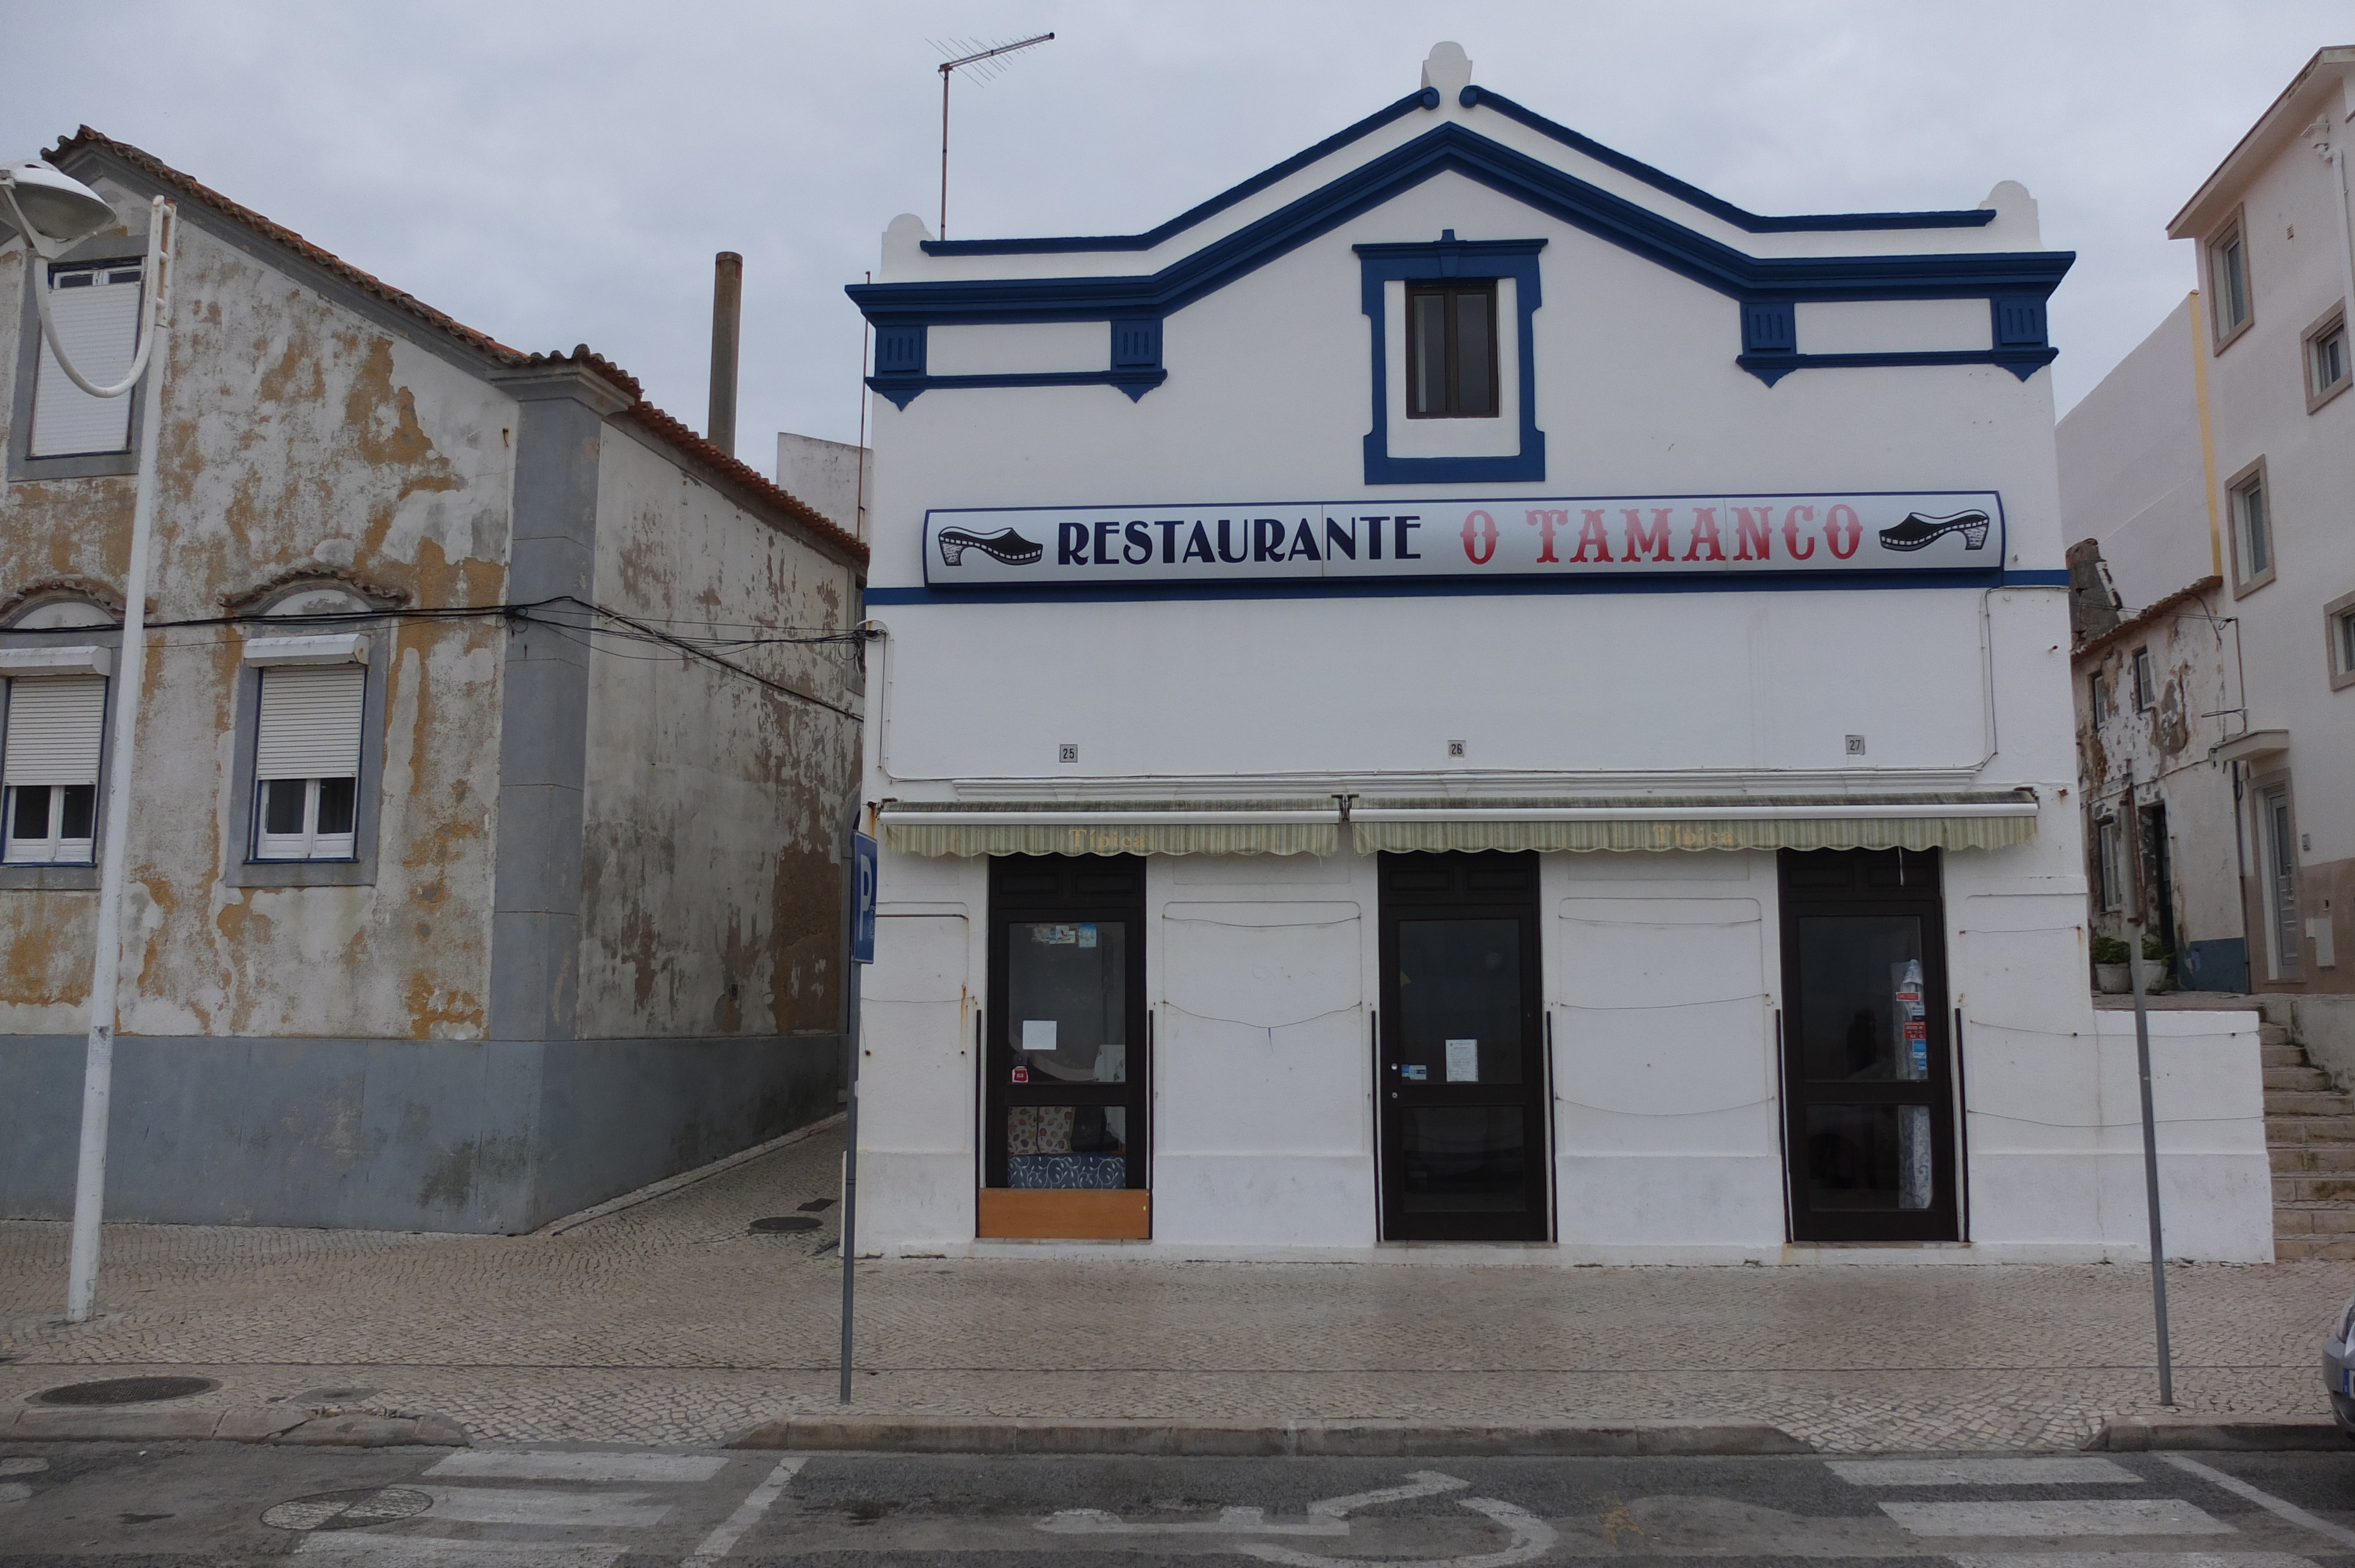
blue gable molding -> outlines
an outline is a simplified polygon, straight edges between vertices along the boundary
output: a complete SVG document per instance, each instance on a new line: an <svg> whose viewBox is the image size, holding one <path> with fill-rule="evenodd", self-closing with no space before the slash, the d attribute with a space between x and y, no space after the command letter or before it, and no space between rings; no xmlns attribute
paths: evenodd
<svg viewBox="0 0 2355 1568"><path fill-rule="evenodd" d="M1992 208L1785 216L1754 215L1543 116L1509 99L1475 84L1463 88L1458 100L1465 108L1486 107L1678 199L1751 233L1819 232L1978 228L1991 222L1997 215Z"/></svg>
<svg viewBox="0 0 2355 1568"><path fill-rule="evenodd" d="M1361 267L1361 306L1371 325L1372 427L1364 440L1364 474L1367 484L1444 483L1487 481L1541 481L1546 477L1544 433L1537 428L1533 315L1542 303L1538 258L1546 239L1461 242L1451 228L1438 242L1355 245ZM1393 457L1389 450L1386 301L1384 284L1391 280L1420 281L1454 277L1515 280L1519 445L1516 454L1476 457Z"/></svg>
<svg viewBox="0 0 2355 1568"><path fill-rule="evenodd" d="M1915 229L1981 227L1994 218L1993 209L1773 216L1753 214L1537 113L1502 95L1475 85L1464 89L1458 98L1465 108L1487 107L1678 199L1753 233ZM1148 231L1134 235L922 241L922 249L929 255L955 256L1131 251L1148 250L1416 110L1437 110L1442 99L1436 89L1423 88Z"/></svg>
<svg viewBox="0 0 2355 1568"><path fill-rule="evenodd" d="M1032 323L1165 317L1427 180L1450 172L1487 186L1741 302L1764 305L1832 301L1978 298L2007 301L2008 320L2023 334L2076 258L2069 251L1983 252L1778 258L1753 257L1458 124L1446 122L1151 274L854 284L845 291L878 330L947 323ZM1870 364L1998 363L2024 376L2052 357L2047 344L1998 333L1990 350L1954 355L1865 356ZM902 405L929 386L1070 384L1069 380L934 378L919 374L872 377L870 384ZM1771 384L1791 369L1852 361L1858 356L1757 355L1745 351L1736 360ZM1103 372L1071 373L1112 385L1125 373L1109 368Z"/></svg>

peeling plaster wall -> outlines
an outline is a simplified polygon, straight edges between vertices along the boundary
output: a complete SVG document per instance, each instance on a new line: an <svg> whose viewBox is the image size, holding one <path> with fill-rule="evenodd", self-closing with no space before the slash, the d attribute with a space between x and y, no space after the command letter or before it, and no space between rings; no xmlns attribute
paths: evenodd
<svg viewBox="0 0 2355 1568"><path fill-rule="evenodd" d="M483 1034L503 624L491 619L397 625L382 713L383 762L378 869L374 886L234 888L222 876L245 853L232 797L239 632L213 627L155 630L148 641L130 857L123 1030L138 1035L474 1039ZM168 620L220 616L223 601L296 568L332 568L405 595L413 608L496 604L505 597L515 403L498 389L189 221L183 221L164 411L151 616ZM127 476L0 486L0 599L39 580L79 575L119 589L126 575L134 480ZM94 892L0 889L0 1033L69 1033L83 1028ZM20 249L0 256L0 374L14 378L25 269ZM121 211L144 211L122 187L101 185Z"/></svg>
<svg viewBox="0 0 2355 1568"><path fill-rule="evenodd" d="M2214 760L2210 753L2241 728L2239 685L2229 634L2212 593L2185 603L2145 628L2073 662L2080 773L2093 819L2122 811L2129 768L2142 805L2164 804L2169 839L2169 868L2177 943L2237 938L2243 934L2232 783L2229 765ZM2098 834L2089 830L2085 840L2094 934L2125 938L2126 911L2101 909ZM2136 707L2132 656L2147 650L2157 687L2149 710ZM2090 681L2098 673L2110 694L2110 712L2098 726L2091 711ZM2150 915L2157 916L2156 868L2146 856L2141 875Z"/></svg>
<svg viewBox="0 0 2355 1568"><path fill-rule="evenodd" d="M840 1028L842 832L858 768L859 726L849 717L699 659L637 642L600 636L591 668L578 1026L581 1038L832 1034ZM619 425L609 424L600 460L595 596L601 605L686 637L759 636L754 628L846 630L861 613L855 571L701 482ZM739 648L721 656L762 678L857 713L862 705L855 654L842 645Z"/></svg>

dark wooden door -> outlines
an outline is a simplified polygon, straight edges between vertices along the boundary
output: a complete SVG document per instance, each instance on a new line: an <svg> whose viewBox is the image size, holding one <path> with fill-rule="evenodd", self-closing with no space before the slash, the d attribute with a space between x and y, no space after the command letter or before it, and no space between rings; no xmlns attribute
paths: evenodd
<svg viewBox="0 0 2355 1568"><path fill-rule="evenodd" d="M1955 1136L1939 854L1933 851L1785 851L1780 854L1787 1171L1795 1239L1828 1241L1956 1240Z"/></svg>
<svg viewBox="0 0 2355 1568"><path fill-rule="evenodd" d="M1542 1018L1537 854L1529 853L1385 853L1380 862L1381 1011L1378 1022L1382 1235L1387 1240L1542 1240L1548 1238L1549 1109Z"/></svg>

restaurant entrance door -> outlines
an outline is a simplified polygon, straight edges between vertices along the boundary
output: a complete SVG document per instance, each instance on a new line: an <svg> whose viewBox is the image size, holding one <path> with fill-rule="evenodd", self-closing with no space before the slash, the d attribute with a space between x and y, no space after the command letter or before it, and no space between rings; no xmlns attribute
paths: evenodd
<svg viewBox="0 0 2355 1568"><path fill-rule="evenodd" d="M1540 987L1537 855L1532 853L1385 853L1380 862L1381 1011L1377 1021L1381 1181L1381 1234L1385 1240L1548 1240L1549 1100Z"/></svg>

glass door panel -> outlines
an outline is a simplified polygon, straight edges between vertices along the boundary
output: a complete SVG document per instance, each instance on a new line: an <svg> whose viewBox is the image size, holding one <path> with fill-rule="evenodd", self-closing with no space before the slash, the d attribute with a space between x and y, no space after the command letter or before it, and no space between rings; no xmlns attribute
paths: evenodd
<svg viewBox="0 0 2355 1568"><path fill-rule="evenodd" d="M989 1190L1105 1192L1147 1186L1146 1021L1144 990L1144 862L1139 857L1002 856L991 863L990 980L984 1056L982 1188Z"/></svg>
<svg viewBox="0 0 2355 1568"><path fill-rule="evenodd" d="M1780 855L1784 984L1783 1045L1788 1186L1793 1238L1803 1241L1942 1240L1958 1238L1955 1134L1937 853L1934 852L1785 851Z"/></svg>

